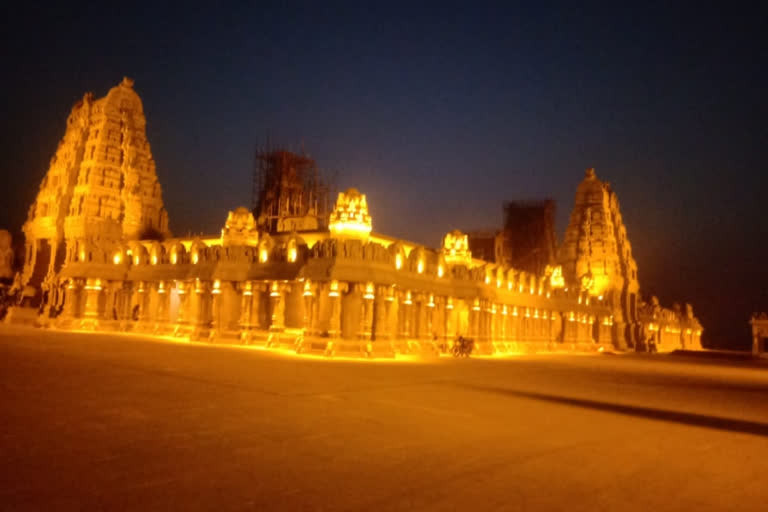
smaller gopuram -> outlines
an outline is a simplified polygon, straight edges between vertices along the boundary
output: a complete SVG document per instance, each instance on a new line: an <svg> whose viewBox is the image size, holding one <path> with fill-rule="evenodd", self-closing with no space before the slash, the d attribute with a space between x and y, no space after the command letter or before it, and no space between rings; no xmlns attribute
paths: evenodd
<svg viewBox="0 0 768 512"><path fill-rule="evenodd" d="M641 337L637 313L638 307L639 286L636 263L631 252L631 247L621 215L617 196L608 183L599 180L592 168L586 170L584 179L577 188L574 205L559 254L559 262L566 282L578 287L595 299L608 305L614 313L613 327L619 346L623 348L634 348Z"/></svg>

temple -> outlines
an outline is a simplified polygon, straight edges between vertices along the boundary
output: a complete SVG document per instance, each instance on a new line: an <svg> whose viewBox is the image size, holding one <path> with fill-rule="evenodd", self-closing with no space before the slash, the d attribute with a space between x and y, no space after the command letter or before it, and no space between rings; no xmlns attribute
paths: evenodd
<svg viewBox="0 0 768 512"><path fill-rule="evenodd" d="M205 237L171 237L145 129L142 103L127 79L98 101L88 95L74 107L64 136L24 227L27 255L19 279L39 291L36 324L60 329L138 332L194 340L250 344L329 356L391 357L400 354L438 354L447 352L458 335L474 339L476 353L487 355L546 351L648 350L700 349L702 328L690 307L664 309L655 298L642 301L637 270L616 194L589 169L576 192L575 204L562 246L555 248L554 237L535 230L552 227L553 203L511 205L497 254L473 255L468 235L456 230L447 233L438 249L376 233L365 194L353 188L340 193L332 205L311 158L284 150L261 152L252 209L241 207L228 212L221 233ZM531 251L514 240L546 248L531 259ZM528 234L515 238L516 226L524 226Z"/></svg>

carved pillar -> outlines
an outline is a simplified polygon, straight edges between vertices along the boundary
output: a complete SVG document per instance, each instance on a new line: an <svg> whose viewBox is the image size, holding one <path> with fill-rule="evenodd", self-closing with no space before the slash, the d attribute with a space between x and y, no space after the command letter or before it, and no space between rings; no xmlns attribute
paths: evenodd
<svg viewBox="0 0 768 512"><path fill-rule="evenodd" d="M150 318L150 310L149 299L150 301L149 293L151 284L140 280L137 291L137 303L139 307L138 312L138 321L142 323L147 322Z"/></svg>
<svg viewBox="0 0 768 512"><path fill-rule="evenodd" d="M303 328L307 334L314 334L317 328L317 302L315 299L315 292L312 288L311 284L307 283L304 288L303 295L304 308L303 323Z"/></svg>
<svg viewBox="0 0 768 512"><path fill-rule="evenodd" d="M175 333L181 333L189 324L190 318L189 311L191 298L189 292L189 285L184 281L178 281L176 285L179 302L177 316Z"/></svg>
<svg viewBox="0 0 768 512"><path fill-rule="evenodd" d="M170 300L167 288L167 283L164 281L159 281L157 285L157 308L155 318L155 332L162 330L170 322L169 313L170 313L169 306L169 302Z"/></svg>
<svg viewBox="0 0 768 512"><path fill-rule="evenodd" d="M359 338L363 340L371 340L373 332L373 309L375 296L372 286L360 285L360 289L363 298L361 303L360 318L360 325L358 335Z"/></svg>
<svg viewBox="0 0 768 512"><path fill-rule="evenodd" d="M282 332L285 328L285 298L286 288L284 284L274 281L270 287L270 321L269 332Z"/></svg>
<svg viewBox="0 0 768 512"><path fill-rule="evenodd" d="M99 308L101 289L102 291L101 281L97 279L89 278L86 281L84 288L85 296L85 302L83 314L83 319L81 322L81 328L94 329L99 325L100 310Z"/></svg>
<svg viewBox="0 0 768 512"><path fill-rule="evenodd" d="M376 288L376 293L374 303L373 340L384 340L389 339L388 305L389 305L387 287L380 286Z"/></svg>
<svg viewBox="0 0 768 512"><path fill-rule="evenodd" d="M68 319L72 319L77 317L79 308L80 284L76 279L70 279L66 287L65 296L64 308L62 312L62 317Z"/></svg>
<svg viewBox="0 0 768 512"><path fill-rule="evenodd" d="M211 322L212 318L211 311L212 302L211 297L211 289L210 282L198 280L195 281L193 302L194 306L192 323L193 322L194 328L192 335L192 339L200 339L207 338L210 333Z"/></svg>
<svg viewBox="0 0 768 512"><path fill-rule="evenodd" d="M412 306L413 308L411 293L409 292L402 292L400 298L401 300L398 307L399 313L399 324L400 338L406 340L411 337L412 321Z"/></svg>
<svg viewBox="0 0 768 512"><path fill-rule="evenodd" d="M328 334L330 338L339 338L341 334L341 317L342 313L341 308L341 300L340 293L344 290L340 290L340 285L336 282L334 290L334 284L331 283L328 294L329 300L329 309L330 313L329 322Z"/></svg>

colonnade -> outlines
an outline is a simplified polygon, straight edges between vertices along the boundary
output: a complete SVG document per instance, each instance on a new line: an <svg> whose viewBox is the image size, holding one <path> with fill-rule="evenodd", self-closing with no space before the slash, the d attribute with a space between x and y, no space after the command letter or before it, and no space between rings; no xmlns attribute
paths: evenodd
<svg viewBox="0 0 768 512"><path fill-rule="evenodd" d="M323 282L260 280L232 281L190 279L163 281L107 281L96 279L70 279L65 286L66 299L58 322L63 325L74 325L84 329L120 330L186 337L193 340L226 340L270 346L287 345L299 351L321 351L329 355L341 351L387 354L429 350L439 352L449 350L457 336L471 337L479 354L537 349L573 348L581 344L609 344L613 335L611 318L579 311L564 311L555 301L548 307L519 304L504 304L494 300L445 296L383 284L330 281Z"/></svg>

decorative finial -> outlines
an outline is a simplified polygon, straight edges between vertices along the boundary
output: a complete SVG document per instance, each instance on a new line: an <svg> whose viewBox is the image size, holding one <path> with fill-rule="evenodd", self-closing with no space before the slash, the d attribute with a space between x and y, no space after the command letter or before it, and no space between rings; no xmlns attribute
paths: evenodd
<svg viewBox="0 0 768 512"><path fill-rule="evenodd" d="M134 84L134 80L131 79L127 77L124 77L121 83L121 85L129 88L132 88Z"/></svg>
<svg viewBox="0 0 768 512"><path fill-rule="evenodd" d="M593 168L588 168L585 173L585 177L589 179L593 179L596 178L595 169Z"/></svg>

